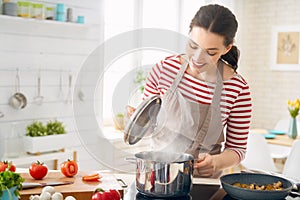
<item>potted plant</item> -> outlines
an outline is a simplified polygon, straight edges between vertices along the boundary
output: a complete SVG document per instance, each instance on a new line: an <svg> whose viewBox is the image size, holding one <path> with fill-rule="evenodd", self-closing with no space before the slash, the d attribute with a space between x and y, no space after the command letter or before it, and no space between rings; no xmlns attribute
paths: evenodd
<svg viewBox="0 0 300 200"><path fill-rule="evenodd" d="M42 122L37 121L27 126L26 131L26 135L24 138L24 147L27 152L34 154L38 154L44 152L54 151L63 149L65 146L65 141L67 140L66 135L65 127L64 127L63 123L56 120L52 121L50 121L45 125L44 126Z"/></svg>
<svg viewBox="0 0 300 200"><path fill-rule="evenodd" d="M20 174L13 172L9 170L10 166L5 170L6 171L0 172L0 200L18 200L20 196L19 190L23 189L22 188L22 182L24 182L24 180L21 176Z"/></svg>

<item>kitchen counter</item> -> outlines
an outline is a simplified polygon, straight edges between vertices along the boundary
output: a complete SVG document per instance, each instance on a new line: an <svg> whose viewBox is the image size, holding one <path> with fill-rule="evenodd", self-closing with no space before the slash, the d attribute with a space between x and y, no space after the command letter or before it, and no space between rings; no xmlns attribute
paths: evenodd
<svg viewBox="0 0 300 200"><path fill-rule="evenodd" d="M136 190L135 181L135 174L119 173L112 173L108 171L99 171L105 178L103 182L105 184L95 183L87 183L82 185L81 177L84 172L80 172L76 177L76 179L72 179L76 183L73 185L55 186L55 190L63 193L64 196L69 195L75 196L77 200L87 200L91 199L92 194L95 188L99 187L103 187L103 189L118 189L123 196L123 200L154 200L158 198L150 198L145 196L141 194ZM178 198L169 198L165 200L196 200L200 199L207 200L234 200L221 188L219 179L201 178L193 178L193 187L191 192L189 196L182 197ZM28 200L31 194L38 194L41 192L41 188L36 188L34 189L24 190L20 192L21 194L21 200ZM50 170L50 174L55 172L55 178L60 180L71 179L60 176L57 170ZM51 179L45 179L41 181L36 181L32 179L28 175L26 179L28 182L28 180L36 182L44 182L51 181ZM299 200L300 198L287 197L286 200ZM121 187L125 185L121 182L117 182L118 179L121 179L128 187ZM20 170L17 171L23 173L27 170ZM53 178L53 174L47 178ZM163 200L162 197L158 199Z"/></svg>
<svg viewBox="0 0 300 200"><path fill-rule="evenodd" d="M109 171L101 171L83 172L78 172L77 176L71 177L66 177L56 170L51 170L43 180L35 180L30 176L28 172L21 172L21 176L25 179L25 182L35 182L42 183L71 181L74 183L66 185L54 186L55 191L62 193L64 197L69 196L74 196L78 200L87 200L91 199L92 195L96 188L101 188L105 190L114 189L118 190L123 197L124 191L122 187L122 183L119 183L117 179L113 173ZM28 200L31 195L36 194L41 194L42 188L38 187L39 188L25 189L20 191L21 196L21 200ZM82 181L82 176L96 173L96 172L102 175L101 182L90 182Z"/></svg>

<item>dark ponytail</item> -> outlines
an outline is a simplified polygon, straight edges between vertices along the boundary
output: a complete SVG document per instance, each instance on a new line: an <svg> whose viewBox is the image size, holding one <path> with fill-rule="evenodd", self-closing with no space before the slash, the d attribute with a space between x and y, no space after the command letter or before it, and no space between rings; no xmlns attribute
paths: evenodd
<svg viewBox="0 0 300 200"><path fill-rule="evenodd" d="M227 64L231 67L236 71L238 67L238 62L240 54L240 53L239 49L235 46L233 45L230 50L226 54L221 56L221 60Z"/></svg>

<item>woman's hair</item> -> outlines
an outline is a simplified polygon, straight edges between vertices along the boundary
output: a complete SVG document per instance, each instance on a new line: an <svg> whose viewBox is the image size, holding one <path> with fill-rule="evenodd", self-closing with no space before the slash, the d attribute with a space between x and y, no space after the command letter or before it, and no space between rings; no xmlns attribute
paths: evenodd
<svg viewBox="0 0 300 200"><path fill-rule="evenodd" d="M236 32L238 27L238 23L233 13L227 8L223 6L215 4L209 4L211 5L202 6L197 12L192 20L190 24L190 32L194 26L197 26L205 29L213 33L215 33L224 37L224 44L227 48L228 45L233 43ZM239 49L235 46L233 46L227 54L221 56L221 60L222 60L229 64L235 70L237 69L238 65L237 65L239 57Z"/></svg>

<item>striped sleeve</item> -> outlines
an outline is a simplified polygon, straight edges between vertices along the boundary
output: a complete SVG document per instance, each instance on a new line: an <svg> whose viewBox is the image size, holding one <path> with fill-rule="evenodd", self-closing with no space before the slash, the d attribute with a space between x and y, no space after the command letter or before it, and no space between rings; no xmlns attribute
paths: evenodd
<svg viewBox="0 0 300 200"><path fill-rule="evenodd" d="M143 95L143 100L148 97L156 94L160 94L160 92L158 88L159 81L161 72L162 64L163 66L163 61L160 61L162 62L156 64L156 65L152 67L151 71L150 71L148 76L146 82Z"/></svg>
<svg viewBox="0 0 300 200"><path fill-rule="evenodd" d="M244 84L241 89L241 90L234 103L231 110L227 120L226 136L225 149L230 149L237 153L237 154L241 162L245 157L246 152L248 135L250 126L252 109L252 101L249 86L246 84Z"/></svg>

